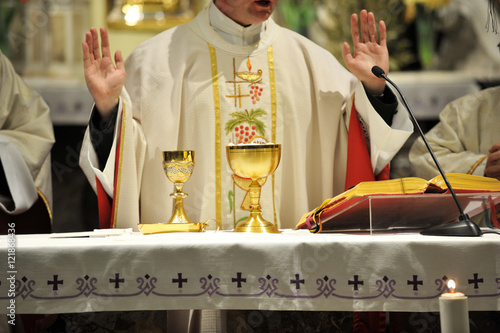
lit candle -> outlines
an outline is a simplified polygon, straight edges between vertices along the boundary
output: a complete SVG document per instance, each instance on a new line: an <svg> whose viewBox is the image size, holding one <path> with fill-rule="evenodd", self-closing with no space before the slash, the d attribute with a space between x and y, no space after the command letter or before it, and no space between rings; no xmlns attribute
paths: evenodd
<svg viewBox="0 0 500 333"><path fill-rule="evenodd" d="M441 332L444 333L469 333L469 327L468 310L467 297L462 293L455 291L455 280L450 279L448 283L449 292L442 294L439 298Z"/></svg>

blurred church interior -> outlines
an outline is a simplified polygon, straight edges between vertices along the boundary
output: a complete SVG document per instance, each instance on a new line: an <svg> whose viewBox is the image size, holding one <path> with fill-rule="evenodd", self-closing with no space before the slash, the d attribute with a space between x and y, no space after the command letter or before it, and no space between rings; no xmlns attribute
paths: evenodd
<svg viewBox="0 0 500 333"><path fill-rule="evenodd" d="M206 4L208 0L37 0L0 0L1 19L0 46L29 86L38 91L50 106L56 139L52 154L52 167L54 202L53 232L91 230L98 227L97 199L78 165L80 146L93 104L84 82L81 49L81 42L90 27L107 27L113 52L119 48L126 58L138 44L163 30L188 21ZM498 49L500 37L495 31L496 17L488 17L488 0L454 0L432 1L389 0L280 0L273 17L278 23L306 36L330 51L343 63L340 52L343 41L351 41L349 21L350 14L365 8L375 13L375 18L385 20L388 30L388 44L391 57L391 70L389 75L402 89L424 131L430 130L436 123L440 112L448 102L469 93L498 84L500 79L500 53ZM391 163L391 178L411 176L412 172L408 160L408 152L416 133Z"/></svg>

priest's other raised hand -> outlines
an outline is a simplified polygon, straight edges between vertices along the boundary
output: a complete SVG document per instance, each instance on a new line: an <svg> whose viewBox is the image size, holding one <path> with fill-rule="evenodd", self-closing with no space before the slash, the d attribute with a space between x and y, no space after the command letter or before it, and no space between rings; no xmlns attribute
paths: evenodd
<svg viewBox="0 0 500 333"><path fill-rule="evenodd" d="M342 55L348 69L354 75L361 81L368 92L374 95L378 95L382 94L385 88L385 80L375 77L371 70L374 65L381 67L387 74L389 69L389 55L387 47L387 36L385 23L382 21L378 22L380 38L380 42L378 42L376 22L374 14L365 10L361 10L359 17L355 14L351 15L351 32L354 50L352 54L349 43L344 42Z"/></svg>
<svg viewBox="0 0 500 333"><path fill-rule="evenodd" d="M111 56L107 29L100 27L101 45L99 45L99 38L97 29L92 28L86 34L85 41L82 42L84 70L85 80L88 88L95 102L96 107L102 119L106 120L111 117L112 111L118 103L120 94L126 79L126 73L122 53L118 50L114 56L114 63Z"/></svg>

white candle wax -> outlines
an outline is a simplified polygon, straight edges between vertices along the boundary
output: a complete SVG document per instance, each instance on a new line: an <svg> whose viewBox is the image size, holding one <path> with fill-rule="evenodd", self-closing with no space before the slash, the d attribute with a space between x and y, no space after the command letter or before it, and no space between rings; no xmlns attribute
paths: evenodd
<svg viewBox="0 0 500 333"><path fill-rule="evenodd" d="M440 319L441 329L441 333L470 333L469 327L468 310L467 297L463 293L457 292L444 293L439 297Z"/></svg>

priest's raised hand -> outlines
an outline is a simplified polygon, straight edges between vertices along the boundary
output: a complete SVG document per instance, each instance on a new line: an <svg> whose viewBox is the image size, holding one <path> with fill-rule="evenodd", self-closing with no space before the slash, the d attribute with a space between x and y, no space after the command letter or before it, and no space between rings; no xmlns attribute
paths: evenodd
<svg viewBox="0 0 500 333"><path fill-rule="evenodd" d="M361 10L359 17L355 14L351 15L351 32L354 50L352 54L349 43L344 42L342 55L348 69L354 75L360 80L369 93L376 95L382 94L385 88L385 80L375 77L371 71L372 67L376 65L380 67L387 73L389 69L389 55L387 47L387 40L386 27L384 21L379 22L379 26L380 42L378 42L376 22L374 14L365 10Z"/></svg>
<svg viewBox="0 0 500 333"><path fill-rule="evenodd" d="M119 50L114 54L114 63L111 56L107 29L100 27L101 45L99 45L99 38L97 29L92 28L86 34L85 41L82 42L84 70L85 81L90 92L95 102L95 105L102 119L106 120L110 118L113 110L118 103L120 94L126 79L126 73L122 54Z"/></svg>

